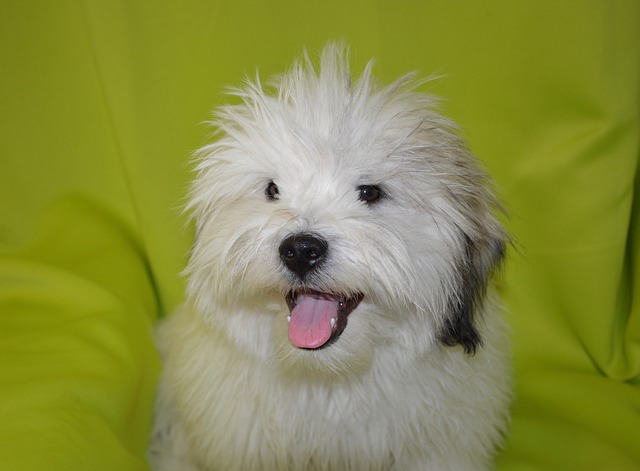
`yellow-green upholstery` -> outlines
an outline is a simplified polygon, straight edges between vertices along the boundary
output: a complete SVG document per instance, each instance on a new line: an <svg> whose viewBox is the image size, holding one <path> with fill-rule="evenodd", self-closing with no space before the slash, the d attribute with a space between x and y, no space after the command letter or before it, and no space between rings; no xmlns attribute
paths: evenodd
<svg viewBox="0 0 640 471"><path fill-rule="evenodd" d="M151 338L152 324L181 301L183 283L179 276L192 236L181 210L188 179L190 153L207 140L209 109L225 100L224 89L259 69L263 77L284 70L305 46L313 56L328 39L348 41L356 70L375 55L377 76L386 81L413 69L443 76L423 89L444 97L443 111L461 124L472 148L496 179L511 214L508 224L518 242L500 283L513 332L516 393L511 430L497 463L498 470L640 470L640 269L639 184L640 3L636 1L352 1L115 1L3 1L0 15L0 469L13 471L104 470L144 470L155 382L160 366Z"/></svg>

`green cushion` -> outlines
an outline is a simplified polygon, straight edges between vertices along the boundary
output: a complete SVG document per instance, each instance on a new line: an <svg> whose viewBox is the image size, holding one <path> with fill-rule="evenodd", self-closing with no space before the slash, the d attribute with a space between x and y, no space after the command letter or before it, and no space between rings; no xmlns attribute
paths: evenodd
<svg viewBox="0 0 640 471"><path fill-rule="evenodd" d="M189 156L207 140L210 108L225 101L224 90L259 69L262 76L284 71L306 46L314 55L328 39L343 39L350 44L354 68L359 70L371 56L377 57L376 73L384 82L411 70L442 76L422 88L445 98L442 110L460 123L472 148L494 176L511 213L508 224L517 241L500 284L513 332L516 397L512 426L497 466L499 470L640 469L640 233L639 220L640 4L632 1L444 2L431 1L215 2L204 0L137 2L5 2L0 17L0 391L0 468L15 470L144 470L155 383L160 366L150 335L154 320L170 312L182 298L181 272L192 236L181 210L189 178Z"/></svg>

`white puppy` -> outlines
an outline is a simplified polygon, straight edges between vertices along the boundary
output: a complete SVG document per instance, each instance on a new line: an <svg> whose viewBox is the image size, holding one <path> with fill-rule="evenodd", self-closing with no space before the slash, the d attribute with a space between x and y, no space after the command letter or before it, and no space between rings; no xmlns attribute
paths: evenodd
<svg viewBox="0 0 640 471"><path fill-rule="evenodd" d="M217 112L218 141L201 149L189 206L196 221L196 238L186 272L189 278L186 305L160 325L158 340L165 364L160 384L151 460L156 470L279 470L449 470L487 470L507 424L510 389L509 346L504 326L489 289L491 275L503 256L507 236L493 213L499 209L488 179L447 120L433 112L434 98L416 92L411 74L383 88L372 79L370 63L358 80L352 82L345 50L333 43L324 50L317 71L306 57L266 89L257 80L234 92L242 104L224 106Z"/></svg>

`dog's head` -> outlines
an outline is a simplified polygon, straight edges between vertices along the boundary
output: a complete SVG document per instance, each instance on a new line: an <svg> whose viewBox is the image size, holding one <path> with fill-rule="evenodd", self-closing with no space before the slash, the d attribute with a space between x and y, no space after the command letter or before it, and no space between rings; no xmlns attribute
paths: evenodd
<svg viewBox="0 0 640 471"><path fill-rule="evenodd" d="M417 83L410 74L383 88L373 81L370 63L358 80L351 81L346 55L341 47L332 44L325 49L317 72L306 57L266 90L257 80L233 92L243 103L219 108L215 123L221 134L216 142L201 149L190 204L196 223L196 238L188 267L188 294L206 320L227 331L229 337L265 355L273 343L281 356L295 362L310 360L325 365L358 364L376 349L395 348L418 354L438 345L459 346L472 354L481 343L476 314L493 271L503 257L506 235L493 213L499 205L490 188L490 181L456 133L452 123L433 112L434 98L414 91Z"/></svg>

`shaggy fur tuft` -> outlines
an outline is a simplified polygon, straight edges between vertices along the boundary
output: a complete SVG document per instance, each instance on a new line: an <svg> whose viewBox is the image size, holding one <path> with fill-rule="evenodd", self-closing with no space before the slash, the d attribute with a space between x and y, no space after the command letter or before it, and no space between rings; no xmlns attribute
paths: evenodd
<svg viewBox="0 0 640 471"><path fill-rule="evenodd" d="M317 70L306 54L289 72L265 86L257 79L232 92L242 103L220 107L214 120L219 140L198 151L196 174L188 205L196 224L196 236L186 272L188 279L186 304L158 327L158 345L166 362L159 389L152 459L154 470L279 470L421 470L488 470L507 423L510 388L508 341L489 281L503 258L507 236L494 214L501 210L489 180L450 122L434 112L435 98L415 91L420 82L410 74L385 87L373 80L371 62L356 81L350 76L347 53L342 46L330 43L322 53Z"/></svg>

